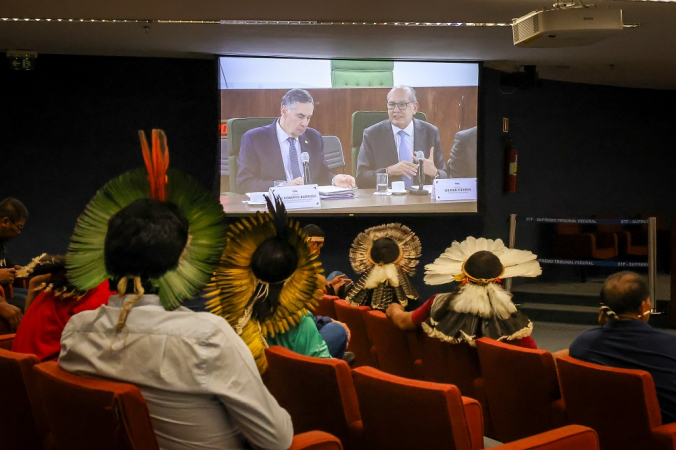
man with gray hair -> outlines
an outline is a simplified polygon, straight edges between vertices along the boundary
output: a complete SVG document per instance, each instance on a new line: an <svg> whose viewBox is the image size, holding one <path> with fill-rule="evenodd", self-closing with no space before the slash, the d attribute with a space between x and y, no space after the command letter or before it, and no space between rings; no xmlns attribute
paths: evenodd
<svg viewBox="0 0 676 450"><path fill-rule="evenodd" d="M310 94L304 89L292 89L285 94L281 103L281 116L270 125L249 130L242 137L238 163L237 184L239 193L267 191L278 180L286 181L286 185L305 185L301 155L306 151L309 155L309 166L312 183L350 188L356 186L353 176L342 174L334 175L329 171L324 158L324 147L321 133L308 127L314 111L314 103Z"/></svg>
<svg viewBox="0 0 676 450"><path fill-rule="evenodd" d="M425 176L425 184L430 184L435 177L447 178L438 128L426 122L413 118L419 108L415 91L411 86L395 86L387 95L387 104L388 119L365 129L357 163L357 183L360 188L372 188L376 186L376 173L388 173L390 182L403 180L407 187L411 185L417 172L417 164L416 151L424 152L423 169Z"/></svg>

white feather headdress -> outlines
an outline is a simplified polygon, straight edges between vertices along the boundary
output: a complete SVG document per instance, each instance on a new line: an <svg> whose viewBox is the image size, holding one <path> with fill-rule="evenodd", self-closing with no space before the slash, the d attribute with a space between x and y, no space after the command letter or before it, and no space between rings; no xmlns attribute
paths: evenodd
<svg viewBox="0 0 676 450"><path fill-rule="evenodd" d="M495 240L482 238L477 239L471 236L461 242L454 241L450 247L432 263L425 266L425 284L436 285L462 280L465 276L462 269L463 265L468 258L478 251L488 251L497 256L504 267L504 271L500 278L523 277L534 277L540 275L542 271L536 255L529 251L524 250L508 249L500 238Z"/></svg>

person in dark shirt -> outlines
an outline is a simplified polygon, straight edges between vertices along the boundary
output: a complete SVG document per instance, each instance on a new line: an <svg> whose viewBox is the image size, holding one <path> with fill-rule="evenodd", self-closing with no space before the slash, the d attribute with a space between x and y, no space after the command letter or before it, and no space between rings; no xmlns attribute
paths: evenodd
<svg viewBox="0 0 676 450"><path fill-rule="evenodd" d="M5 246L6 243L20 235L28 216L28 212L24 205L18 200L14 198L8 197L0 202L0 283L4 288L4 294L9 298L3 298L0 295L0 318L5 321L13 332L17 327L22 318L23 303L26 297L10 298L9 293L13 290L9 288L15 280L16 272L21 266L14 266L7 256Z"/></svg>
<svg viewBox="0 0 676 450"><path fill-rule="evenodd" d="M676 422L676 336L653 328L647 323L652 306L647 283L643 277L633 272L621 272L610 276L605 282L601 294L601 308L599 321L603 326L583 333L574 340L569 349L571 357L584 361L601 365L619 368L644 370L650 373L654 381L664 423Z"/></svg>

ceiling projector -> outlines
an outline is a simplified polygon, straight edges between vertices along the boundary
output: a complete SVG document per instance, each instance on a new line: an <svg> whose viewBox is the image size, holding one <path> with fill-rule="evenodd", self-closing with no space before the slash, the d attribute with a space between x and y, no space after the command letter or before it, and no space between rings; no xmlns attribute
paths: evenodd
<svg viewBox="0 0 676 450"><path fill-rule="evenodd" d="M573 47L589 45L612 36L623 30L622 10L617 9L590 7L569 7L547 10L535 11L512 21L513 41L515 46L533 48Z"/></svg>

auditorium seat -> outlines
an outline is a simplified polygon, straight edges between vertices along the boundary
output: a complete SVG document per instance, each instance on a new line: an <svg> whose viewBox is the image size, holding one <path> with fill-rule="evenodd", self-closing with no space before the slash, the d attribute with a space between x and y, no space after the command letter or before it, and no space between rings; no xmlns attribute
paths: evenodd
<svg viewBox="0 0 676 450"><path fill-rule="evenodd" d="M554 256L566 259L581 259L586 260L595 259L604 260L614 258L618 256L618 242L617 237L614 233L596 232L592 233L588 232L583 233L579 224L573 223L556 223L556 233L553 238L553 247L552 249Z"/></svg>
<svg viewBox="0 0 676 450"><path fill-rule="evenodd" d="M446 449L469 450L483 448L483 431L480 405L477 401L466 397L462 397L458 388L452 385L413 380L389 374L370 367L361 367L352 371L363 423L366 445L369 450L414 449Z"/></svg>
<svg viewBox="0 0 676 450"><path fill-rule="evenodd" d="M336 296L325 295L320 299L318 300L318 304L312 312L316 316L327 316L334 320L338 320L335 309L334 302L340 298Z"/></svg>
<svg viewBox="0 0 676 450"><path fill-rule="evenodd" d="M35 380L44 409L47 424L56 449L81 449L94 448L101 450L159 449L146 403L138 388L130 384L84 377L70 373L60 368L56 362L52 361L35 365Z"/></svg>
<svg viewBox="0 0 676 450"><path fill-rule="evenodd" d="M15 333L10 333L12 334L4 334L0 335L0 347L1 349L10 350L13 344Z"/></svg>
<svg viewBox="0 0 676 450"><path fill-rule="evenodd" d="M597 224L596 228L598 232L613 233L617 235L618 241L618 253L619 257L648 256L648 238L647 229L628 230L620 224ZM601 215L592 216L597 219L616 219L613 216Z"/></svg>
<svg viewBox="0 0 676 450"><path fill-rule="evenodd" d="M228 137L227 141L228 149L228 161L229 173L230 191L234 193L238 192L237 185L238 161L240 150L242 135L252 129L269 125L278 118L276 117L251 117L249 118L232 118L227 121Z"/></svg>
<svg viewBox="0 0 676 450"><path fill-rule="evenodd" d="M33 381L32 374L33 366L40 362L35 355L17 353L0 348L0 397L2 401L2 407L0 407L0 447L4 450L37 450L42 449L41 434L38 429L31 404L31 394L29 390L33 388Z"/></svg>
<svg viewBox="0 0 676 450"><path fill-rule="evenodd" d="M356 176L358 154L362 143L364 129L365 129L377 123L388 119L388 115L387 111L354 111L351 117L351 123L352 131L351 135L352 147L352 174L355 178ZM415 119L426 121L426 117L425 113L418 111L414 116Z"/></svg>
<svg viewBox="0 0 676 450"><path fill-rule="evenodd" d="M375 355L371 351L371 345L369 341L363 316L364 313L372 309L365 306L353 307L343 300L336 300L334 303L337 319L347 325L351 333L350 341L346 350L355 353L355 360L353 367L367 366L378 367L378 363Z"/></svg>
<svg viewBox="0 0 676 450"><path fill-rule="evenodd" d="M543 350L526 349L487 338L480 338L476 342L487 403L489 405L492 430L491 437L501 442L509 442L566 425L565 414L563 408L555 364L551 353Z"/></svg>
<svg viewBox="0 0 676 450"><path fill-rule="evenodd" d="M344 360L335 359L314 358L298 354L280 346L274 346L266 349L268 368L264 375L264 380L269 390L283 408L289 412L296 433L314 430L320 430L330 433L339 438L347 450L364 448L362 444L362 424L349 366Z"/></svg>
<svg viewBox="0 0 676 450"><path fill-rule="evenodd" d="M648 372L644 371L608 367L581 361L568 356L562 356L556 360L562 394L569 423L573 423L591 427L598 433L601 449L608 450L659 450L676 448L676 423L663 425L661 414L652 377Z"/></svg>
<svg viewBox="0 0 676 450"><path fill-rule="evenodd" d="M509 443L492 448L496 450L599 450L599 445L598 436L594 430L590 428L578 425L569 425Z"/></svg>
<svg viewBox="0 0 676 450"><path fill-rule="evenodd" d="M428 336L424 331L420 331L417 335L423 375L426 381L452 384L458 387L463 396L475 399L481 404L483 415L485 433L488 437L493 435L489 409L486 398L478 355L476 348L466 343L453 344Z"/></svg>
<svg viewBox="0 0 676 450"><path fill-rule="evenodd" d="M364 318L368 338L377 359L379 369L390 374L413 379L423 379L419 358L416 365L417 345L414 338L416 333L404 331L395 326L389 318L381 311L365 311Z"/></svg>
<svg viewBox="0 0 676 450"><path fill-rule="evenodd" d="M289 450L342 450L343 448L340 440L336 437L328 433L320 431L311 431L294 435L292 444Z"/></svg>

